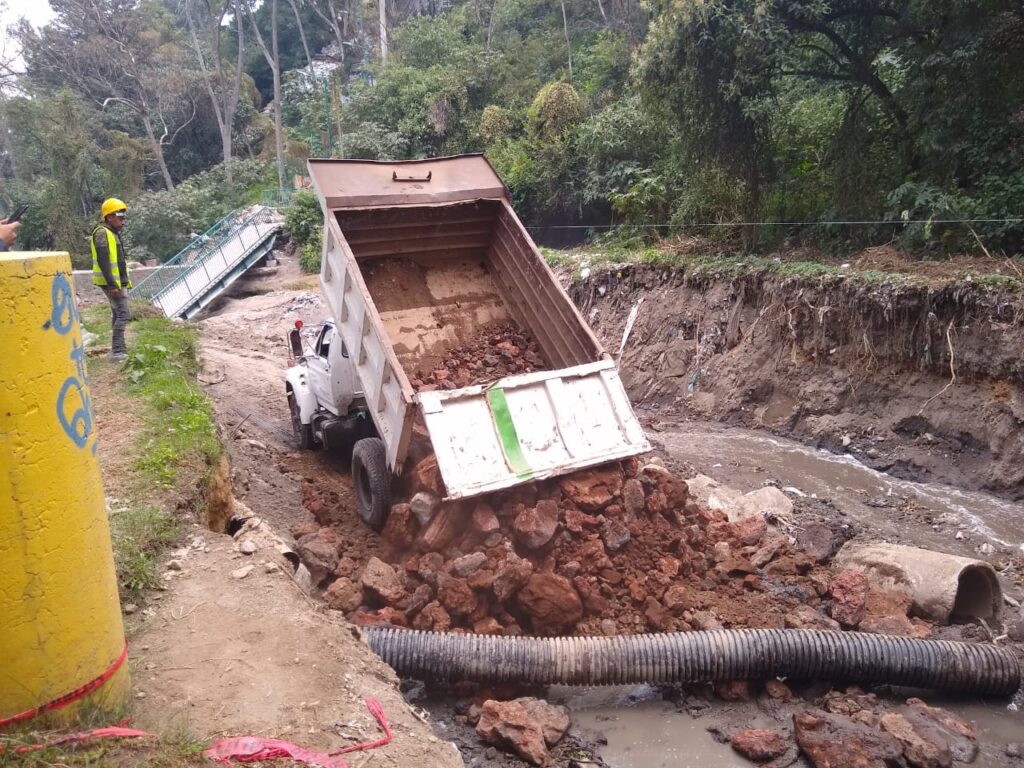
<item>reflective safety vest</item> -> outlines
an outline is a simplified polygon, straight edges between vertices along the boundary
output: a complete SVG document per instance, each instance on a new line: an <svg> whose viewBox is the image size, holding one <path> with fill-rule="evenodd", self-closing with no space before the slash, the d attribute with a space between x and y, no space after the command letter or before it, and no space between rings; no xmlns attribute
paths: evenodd
<svg viewBox="0 0 1024 768"><path fill-rule="evenodd" d="M131 284L127 274L127 264L125 265L126 273L122 278L119 267L119 249L120 241L118 236L108 227L101 223L95 227L90 236L90 246L92 258L92 283L99 286L106 286L107 282L100 267L95 238L96 232L100 230L104 231L106 235L110 265L110 270L115 281L115 287L131 288Z"/></svg>

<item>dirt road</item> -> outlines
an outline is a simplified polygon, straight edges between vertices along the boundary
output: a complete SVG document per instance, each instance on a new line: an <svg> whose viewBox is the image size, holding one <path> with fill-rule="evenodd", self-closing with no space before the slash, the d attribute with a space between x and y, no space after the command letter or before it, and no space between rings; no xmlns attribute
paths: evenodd
<svg viewBox="0 0 1024 768"><path fill-rule="evenodd" d="M314 482L331 501L331 515L348 512L351 491L345 470L325 454L293 452L281 376L284 365L283 333L295 320L289 308L309 285L296 270L250 278L240 290L258 292L243 301L229 300L202 323L203 381L232 459L231 485L239 501L234 511L248 522L234 537L198 525L160 567L168 590L155 594L151 606L129 618L133 649L136 707L139 723L165 729L179 725L204 738L245 735L287 739L313 748L335 748L380 737L380 729L363 702L368 696L379 700L396 736L391 745L370 752L373 765L448 768L464 764L455 747L435 737L427 723L416 717L400 693L396 675L367 648L350 625L309 598L291 577L292 565L280 554L292 526L314 520L303 504L303 486ZM308 299L310 324L322 318L315 299ZM260 295L260 291L283 281L295 286ZM364 536L367 529L352 525L353 536ZM353 756L353 765L369 758Z"/></svg>

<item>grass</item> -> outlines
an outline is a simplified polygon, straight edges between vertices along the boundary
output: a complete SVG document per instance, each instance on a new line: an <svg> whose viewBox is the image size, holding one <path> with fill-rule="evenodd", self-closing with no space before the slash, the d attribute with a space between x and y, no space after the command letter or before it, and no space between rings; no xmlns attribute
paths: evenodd
<svg viewBox="0 0 1024 768"><path fill-rule="evenodd" d="M178 541L183 532L183 526L178 518L150 505L141 505L127 508L112 514L110 518L111 537L119 585L125 598L137 599L145 589L151 589L160 585L155 562L161 553Z"/></svg>
<svg viewBox="0 0 1024 768"><path fill-rule="evenodd" d="M734 280L746 275L757 274L821 281L844 280L871 286L909 284L928 280L927 276L871 269L859 270L816 261L785 261L781 259L731 252L706 253L694 254L643 245L626 246L616 242L606 246L599 243L584 249L561 250L540 248L549 265L556 266L570 264L574 265L573 278L579 279L584 268L599 268L627 264L651 265L666 268L683 268L689 277L700 278ZM972 284L992 290L1020 292L1024 287L1024 280L1019 276L996 273L988 273L956 280L962 284Z"/></svg>
<svg viewBox="0 0 1024 768"><path fill-rule="evenodd" d="M145 318L137 322L137 334L124 366L125 377L130 391L144 402L142 450L136 460L136 466L145 477L168 489L175 486L180 468L201 458L208 465L220 455L220 449L210 404L195 382L199 369L196 334L192 327L172 322L162 317Z"/></svg>

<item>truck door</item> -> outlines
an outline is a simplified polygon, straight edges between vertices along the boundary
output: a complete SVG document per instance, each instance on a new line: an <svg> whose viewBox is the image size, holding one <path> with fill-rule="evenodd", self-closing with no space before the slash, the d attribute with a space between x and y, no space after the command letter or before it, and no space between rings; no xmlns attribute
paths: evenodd
<svg viewBox="0 0 1024 768"><path fill-rule="evenodd" d="M315 395L319 406L337 414L337 408L333 400L331 381L331 366L329 358L330 345L335 341L334 325L325 323L316 341L314 348L314 355L306 358L309 369L311 387Z"/></svg>

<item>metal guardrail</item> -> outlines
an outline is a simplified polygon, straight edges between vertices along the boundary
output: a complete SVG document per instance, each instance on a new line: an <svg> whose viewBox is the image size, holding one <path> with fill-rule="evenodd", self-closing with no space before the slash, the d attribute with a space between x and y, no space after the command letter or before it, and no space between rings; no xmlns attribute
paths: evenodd
<svg viewBox="0 0 1024 768"><path fill-rule="evenodd" d="M263 190L261 196L261 205L271 207L283 207L290 204L294 195L297 190L288 188L269 188Z"/></svg>
<svg viewBox="0 0 1024 768"><path fill-rule="evenodd" d="M270 208L259 206L234 211L223 218L130 291L132 296L145 299L158 306L169 316L178 315L212 290L258 246L264 242L272 232L269 226L280 224L280 215Z"/></svg>

